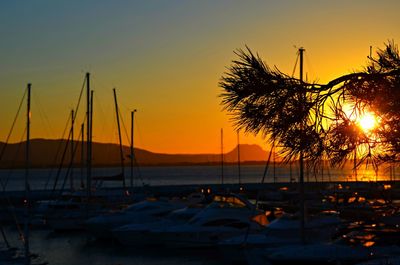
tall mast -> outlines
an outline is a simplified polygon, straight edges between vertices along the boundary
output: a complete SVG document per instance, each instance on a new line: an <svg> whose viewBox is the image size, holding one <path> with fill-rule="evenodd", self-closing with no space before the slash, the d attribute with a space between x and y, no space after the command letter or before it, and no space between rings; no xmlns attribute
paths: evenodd
<svg viewBox="0 0 400 265"><path fill-rule="evenodd" d="M241 185L241 168L240 153L240 149L239 134L239 130L237 130L237 154L238 158L237 156L238 168L238 175L239 189L242 187L240 187Z"/></svg>
<svg viewBox="0 0 400 265"><path fill-rule="evenodd" d="M356 183L358 181L357 170L357 148L354 149L353 165L353 170Z"/></svg>
<svg viewBox="0 0 400 265"><path fill-rule="evenodd" d="M91 142L90 144L91 138L91 101L90 80L90 73L86 73L86 85L87 101L86 122L86 128L87 126L86 135L87 142L86 145L87 145L86 150L86 156L87 162L86 160L87 174L87 179L86 183L87 187L87 196L89 201L91 190Z"/></svg>
<svg viewBox="0 0 400 265"><path fill-rule="evenodd" d="M224 182L224 162L223 145L223 130L221 127L221 183L223 186Z"/></svg>
<svg viewBox="0 0 400 265"><path fill-rule="evenodd" d="M113 88L114 99L116 112L116 117L118 129L118 133L120 150L120 155L121 171L123 183L123 187L125 188L125 184L124 167L124 157L123 150L121 133L120 129L119 112L118 103L117 101L116 90L117 89Z"/></svg>
<svg viewBox="0 0 400 265"><path fill-rule="evenodd" d="M300 151L299 166L300 167L299 186L300 192L299 190L300 196L300 204L301 224L300 230L301 238L302 242L305 243L305 219L304 198L304 156L303 151ZM299 48L300 64L300 80L302 86L303 84L303 54L305 50L303 47ZM305 100L306 99L305 95L302 95L301 100ZM303 130L305 124L302 124Z"/></svg>
<svg viewBox="0 0 400 265"><path fill-rule="evenodd" d="M89 140L90 145L89 152L90 150L89 156L90 154L90 175L92 175L92 167L93 149L93 108L94 94L94 90L91 90L90 93L90 139L89 137L90 141ZM90 181L91 183L91 179L90 177Z"/></svg>
<svg viewBox="0 0 400 265"><path fill-rule="evenodd" d="M273 142L273 149L272 147L273 153L273 182L275 183L277 182L276 171L276 158L275 143L275 139Z"/></svg>
<svg viewBox="0 0 400 265"><path fill-rule="evenodd" d="M28 92L27 103L27 113L26 146L26 154L25 181L25 204L24 236L25 258L25 264L30 265L30 260L29 237L29 207L30 203L29 188L29 179L30 157L30 129L31 107L31 85L32 84L28 83L27 88Z"/></svg>
<svg viewBox="0 0 400 265"><path fill-rule="evenodd" d="M84 168L85 160L84 147L85 143L84 142L84 129L85 127L83 122L81 125L81 180L80 187L83 188L84 188L84 182L83 178L84 174Z"/></svg>
<svg viewBox="0 0 400 265"><path fill-rule="evenodd" d="M134 115L137 110L135 108L132 112L131 110L131 136L130 153L130 185L132 189L133 187L133 172L134 156Z"/></svg>
<svg viewBox="0 0 400 265"><path fill-rule="evenodd" d="M72 166L70 174L70 190L72 191L74 188L73 178L73 174L74 164L73 165L74 159L74 110L71 110L71 166Z"/></svg>

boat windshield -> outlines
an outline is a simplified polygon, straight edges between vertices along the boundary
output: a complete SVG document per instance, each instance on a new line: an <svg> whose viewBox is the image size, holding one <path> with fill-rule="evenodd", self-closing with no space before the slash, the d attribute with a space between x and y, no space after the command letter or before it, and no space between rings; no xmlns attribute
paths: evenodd
<svg viewBox="0 0 400 265"><path fill-rule="evenodd" d="M211 204L217 205L221 208L227 207L234 208L242 208L247 207L247 205L241 198L233 196L217 195L215 195L213 199L213 203Z"/></svg>

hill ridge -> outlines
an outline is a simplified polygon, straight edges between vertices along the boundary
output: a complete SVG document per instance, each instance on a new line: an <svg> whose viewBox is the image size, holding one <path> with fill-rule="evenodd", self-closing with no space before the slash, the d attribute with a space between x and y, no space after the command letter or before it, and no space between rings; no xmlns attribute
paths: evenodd
<svg viewBox="0 0 400 265"><path fill-rule="evenodd" d="M160 165L205 164L211 164L220 163L221 154L205 153L196 154L178 153L167 153L155 152L139 148L135 148L135 156L139 165L152 166ZM62 155L65 151L63 166L67 166L70 162L70 145L64 150L68 140L62 139L50 139L36 138L31 140L31 166L36 167L53 167L61 165ZM120 165L119 144L107 143L93 142L93 166L116 166ZM18 143L11 143L6 146L4 154L0 163L0 168L19 167L25 166L25 141ZM268 157L268 152L262 149L259 145L253 144L240 144L240 157L242 162L257 162L266 161ZM224 153L224 162L229 163L233 163L237 162L237 145L233 149L228 152ZM74 162L75 166L79 165L81 160L81 148L82 142L75 142L76 148ZM125 165L130 163L129 155L130 151L129 146L123 146L123 150L125 157ZM4 148L5 143L0 142L0 151ZM57 157L57 150L61 150Z"/></svg>

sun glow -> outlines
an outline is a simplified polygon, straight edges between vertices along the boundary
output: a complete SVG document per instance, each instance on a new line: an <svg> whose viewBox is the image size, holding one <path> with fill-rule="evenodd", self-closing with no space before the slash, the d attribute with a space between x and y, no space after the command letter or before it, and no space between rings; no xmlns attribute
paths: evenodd
<svg viewBox="0 0 400 265"><path fill-rule="evenodd" d="M377 118L375 114L372 112L365 110L359 111L361 110L356 110L355 107L349 104L345 104L344 107L344 111L347 117L352 121L356 123L363 132L367 133L374 129L377 125L379 123Z"/></svg>
<svg viewBox="0 0 400 265"><path fill-rule="evenodd" d="M364 114L357 118L357 122L363 131L368 132L373 129L376 125L377 121L376 122L376 118L372 113L366 112Z"/></svg>

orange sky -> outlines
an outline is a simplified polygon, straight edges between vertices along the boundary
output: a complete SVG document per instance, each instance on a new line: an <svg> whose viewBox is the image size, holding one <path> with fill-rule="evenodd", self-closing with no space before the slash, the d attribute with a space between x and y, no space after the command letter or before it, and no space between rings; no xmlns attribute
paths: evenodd
<svg viewBox="0 0 400 265"><path fill-rule="evenodd" d="M325 82L342 74L359 69L366 63L370 44L375 50L390 39L400 40L399 19L400 2L396 1L158 1L120 1L116 3L107 1L86 1L82 3L66 1L53 2L49 0L36 3L14 2L0 3L0 29L5 37L0 44L0 122L0 140L5 141L27 82L31 82L33 91L32 114L32 138L61 138L71 108L75 106L86 71L90 71L95 92L94 117L94 141L107 142L117 142L117 136L112 88L116 86L123 119L128 131L130 126L130 110L139 109L136 115L135 146L156 152L179 153L215 153L220 151L220 128L224 129L224 149L228 151L236 146L236 135L226 112L222 111L219 95L222 90L217 86L221 76L234 57L233 50L247 46L259 54L270 65L275 65L284 72L291 74L295 63L297 47L302 46L306 49L305 69L308 79ZM23 136L24 121L22 115L18 121L11 142L19 141ZM241 135L241 143L258 143L266 149L262 139ZM81 112L77 123L82 122L83 117ZM126 136L123 143L128 144Z"/></svg>

